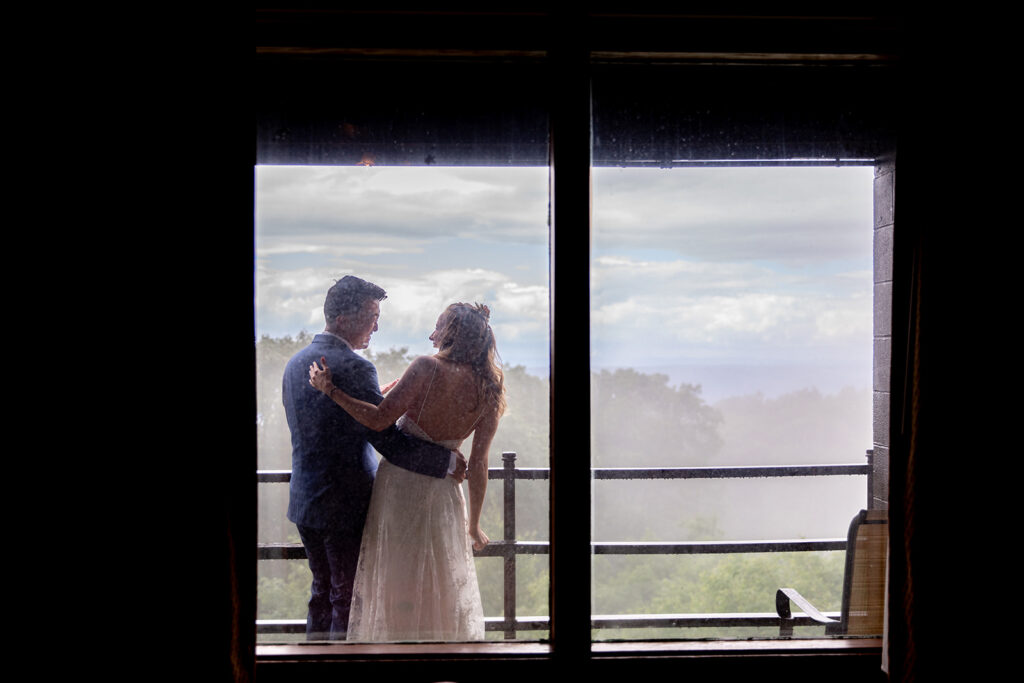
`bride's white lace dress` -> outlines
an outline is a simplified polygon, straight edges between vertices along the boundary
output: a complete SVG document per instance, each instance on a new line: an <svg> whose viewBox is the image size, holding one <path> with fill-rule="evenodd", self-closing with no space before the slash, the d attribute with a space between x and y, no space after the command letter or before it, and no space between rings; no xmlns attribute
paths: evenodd
<svg viewBox="0 0 1024 683"><path fill-rule="evenodd" d="M411 472L380 460L363 535L354 588L347 637L351 641L376 642L401 641L455 641L484 640L483 612L468 530L466 506L461 486L449 477L440 479ZM399 428L421 438L433 441L414 421L403 416L397 423ZM461 441L434 441L453 449L459 448Z"/></svg>

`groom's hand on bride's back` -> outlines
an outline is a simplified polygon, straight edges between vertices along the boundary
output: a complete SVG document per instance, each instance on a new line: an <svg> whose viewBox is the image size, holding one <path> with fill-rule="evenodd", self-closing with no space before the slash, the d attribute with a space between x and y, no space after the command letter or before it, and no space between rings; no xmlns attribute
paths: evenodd
<svg viewBox="0 0 1024 683"><path fill-rule="evenodd" d="M453 478L460 484L465 479L467 467L467 463L466 459L461 452L456 450L457 451L453 451L456 457L455 456L455 470L448 475Z"/></svg>

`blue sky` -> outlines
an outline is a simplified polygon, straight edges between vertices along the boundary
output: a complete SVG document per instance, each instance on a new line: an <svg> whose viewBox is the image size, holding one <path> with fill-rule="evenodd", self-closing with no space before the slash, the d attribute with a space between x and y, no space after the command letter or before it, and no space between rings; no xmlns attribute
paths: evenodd
<svg viewBox="0 0 1024 683"><path fill-rule="evenodd" d="M669 366L747 366L806 367L809 379L794 378L793 383L814 384L814 368L829 368L835 385L871 382L872 171L870 167L761 168L595 169L592 265L592 358L594 365L657 368ZM389 292L371 348L409 347L411 353L431 353L428 337L438 313L452 300L487 302L505 364L522 364L535 371L546 367L548 318L547 168L329 167L257 167L255 302L257 335L281 336L323 329L322 302L327 288L340 276L353 273L382 285Z"/></svg>

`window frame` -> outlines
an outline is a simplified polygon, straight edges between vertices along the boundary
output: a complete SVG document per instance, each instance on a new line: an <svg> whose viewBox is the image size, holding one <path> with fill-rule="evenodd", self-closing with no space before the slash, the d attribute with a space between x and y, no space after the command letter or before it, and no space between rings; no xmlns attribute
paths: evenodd
<svg viewBox="0 0 1024 683"><path fill-rule="evenodd" d="M609 40L610 30L574 31L583 22L593 29L593 18L565 15L545 20L544 38L550 33L577 36L575 43L562 41L547 51L551 81L547 84L551 121L550 163L551 193L551 453L572 453L572 459L560 462L553 454L551 466L551 643L511 643L433 646L260 646L253 662L261 677L320 676L342 664L347 675L387 664L397 676L405 672L442 678L456 676L452 671L494 673L494 663L500 661L509 679L529 676L553 663L589 667L599 663L602 673L636 671L633 665L663 662L665 658L684 660L695 670L749 672L798 665L802 670L834 671L821 655L838 654L858 671L877 671L882 639L804 641L710 642L695 641L599 643L590 640L590 479L588 469L576 466L582 460L589 461L589 439L577 436L589 433L589 411L578 411L582 387L589 387L589 355L577 351L589 347L589 309L581 303L589 300L589 249L582 249L582 225L590 225L591 119L589 89L589 63L601 35L616 58L636 56L636 48ZM254 616L254 579L235 570L233 588L241 624L245 622L248 604ZM236 627L234 637L241 642L240 652L256 652L255 635ZM228 524L242 544L249 535L243 515ZM315 42L318 31L307 27L298 33ZM244 507L249 495L236 491L236 501ZM737 57L739 52L718 52L715 59ZM662 29L649 42L656 44L666 37ZM423 59L436 58L436 52L424 50ZM384 23L396 19L393 15L380 18ZM633 38L641 31L626 31Z"/></svg>

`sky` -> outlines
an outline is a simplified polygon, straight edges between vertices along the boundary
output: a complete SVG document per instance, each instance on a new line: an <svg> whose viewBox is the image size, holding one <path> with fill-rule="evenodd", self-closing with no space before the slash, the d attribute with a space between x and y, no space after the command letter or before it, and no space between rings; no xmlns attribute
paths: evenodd
<svg viewBox="0 0 1024 683"><path fill-rule="evenodd" d="M629 367L667 372L674 382L700 383L711 397L760 390L769 395L813 384L824 391L870 386L872 321L872 167L601 169L594 169L591 271L592 366ZM323 330L322 302L327 288L341 276L352 273L381 285L388 292L371 350L407 347L412 354L432 353L428 338L438 314L452 301L484 302L490 307L499 351L506 365L523 365L536 374L546 373L548 346L548 183L547 168L258 166L256 198L256 335L286 336Z"/></svg>

